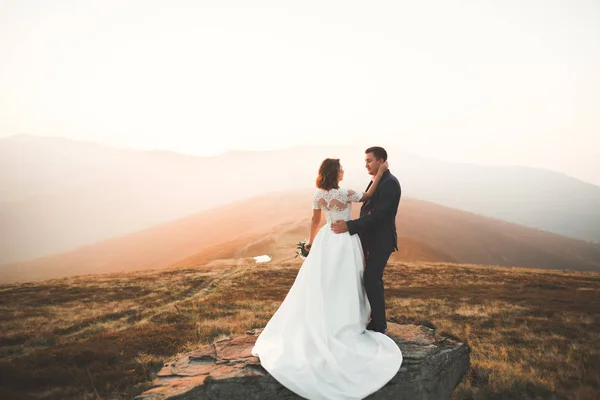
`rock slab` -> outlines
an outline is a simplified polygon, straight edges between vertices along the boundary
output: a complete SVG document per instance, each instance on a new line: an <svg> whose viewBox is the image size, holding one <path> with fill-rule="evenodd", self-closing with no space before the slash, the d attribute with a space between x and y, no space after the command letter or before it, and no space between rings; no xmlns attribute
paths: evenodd
<svg viewBox="0 0 600 400"><path fill-rule="evenodd" d="M153 388L136 397L137 400L192 399L234 399L263 400L302 399L281 385L261 367L259 359L251 355L251 350L261 330L248 331L245 335L224 339L182 356L165 364L155 379ZM395 340L403 353L403 363L397 375L381 389L366 399L373 400L413 400L417 399L430 400L440 400L450 398L452 392L469 368L470 360L470 348L465 344L438 334L432 329L422 326L388 323L388 335Z"/></svg>

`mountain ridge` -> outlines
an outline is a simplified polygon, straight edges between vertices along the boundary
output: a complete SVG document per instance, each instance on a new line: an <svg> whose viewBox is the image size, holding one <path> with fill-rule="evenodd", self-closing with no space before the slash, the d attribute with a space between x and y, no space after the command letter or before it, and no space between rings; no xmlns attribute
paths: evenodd
<svg viewBox="0 0 600 400"><path fill-rule="evenodd" d="M233 262L264 254L270 255L274 262L286 262L294 258L296 243L306 237L309 228L311 190L273 193L235 202L159 225L118 238L114 238L68 252L27 262L0 265L2 283L55 278L67 276L164 268L190 267L224 261ZM402 198L397 219L399 242L399 251L392 254L392 261L414 261L418 260L551 269L570 269L584 271L600 271L600 245L590 243L415 199ZM354 207L352 216L356 219L360 207Z"/></svg>
<svg viewBox="0 0 600 400"><path fill-rule="evenodd" d="M74 149L83 146L87 149L84 153L63 148L71 140L26 136L19 139L0 139L0 225L4 239L0 245L0 263L19 262L73 249L170 221L229 202L280 190L292 190L312 187L321 160L326 157L340 157L346 171L346 179L341 185L361 190L369 180L363 165L364 149L353 147L316 147L306 146L278 151L232 152L212 157L199 157L170 152L141 151L111 148L83 142L75 142ZM532 167L498 167L464 163L450 163L432 160L388 148L392 172L398 177L402 185L403 195L596 243L600 242L600 188L564 174Z"/></svg>

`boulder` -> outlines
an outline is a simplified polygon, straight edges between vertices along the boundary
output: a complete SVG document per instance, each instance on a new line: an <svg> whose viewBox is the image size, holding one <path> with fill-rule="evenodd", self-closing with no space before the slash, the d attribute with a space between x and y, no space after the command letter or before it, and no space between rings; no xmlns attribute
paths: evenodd
<svg viewBox="0 0 600 400"><path fill-rule="evenodd" d="M166 363L155 379L153 388L136 397L137 400L190 399L226 399L263 400L302 399L281 385L261 367L259 359L251 355L251 350L261 330L252 330L243 335L218 341ZM432 329L422 326L388 323L388 335L394 339L402 351L403 357L402 365L397 375L380 390L367 398L371 400L400 399L413 400L417 399L434 400L448 399L453 391L469 368L470 358L470 350L467 345L450 338L439 335Z"/></svg>

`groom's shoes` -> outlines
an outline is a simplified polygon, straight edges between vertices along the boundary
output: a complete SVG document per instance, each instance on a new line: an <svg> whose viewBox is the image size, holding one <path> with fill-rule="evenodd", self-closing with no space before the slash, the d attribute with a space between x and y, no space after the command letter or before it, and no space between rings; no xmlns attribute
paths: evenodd
<svg viewBox="0 0 600 400"><path fill-rule="evenodd" d="M372 323L372 321L367 325L366 329L369 330L374 331L385 334L387 331L386 327L384 327L378 326Z"/></svg>

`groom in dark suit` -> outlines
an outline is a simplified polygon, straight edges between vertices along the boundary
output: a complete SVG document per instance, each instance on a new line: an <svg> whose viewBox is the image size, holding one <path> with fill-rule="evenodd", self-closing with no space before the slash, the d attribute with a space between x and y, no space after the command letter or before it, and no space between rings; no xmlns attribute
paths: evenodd
<svg viewBox="0 0 600 400"><path fill-rule="evenodd" d="M385 309L383 278L383 272L391 253L397 250L397 237L395 221L401 195L401 187L396 177L388 170L384 173L373 197L362 204L360 218L346 222L342 221L336 221L330 226L335 233L348 232L352 235L357 233L360 237L366 261L366 267L364 275L364 285L371 307L371 320L366 328L370 330L385 333L387 327ZM368 173L374 177L377 173L379 168L387 159L387 151L381 147L370 147L365 151L366 155L365 160ZM367 188L371 187L372 181Z"/></svg>

